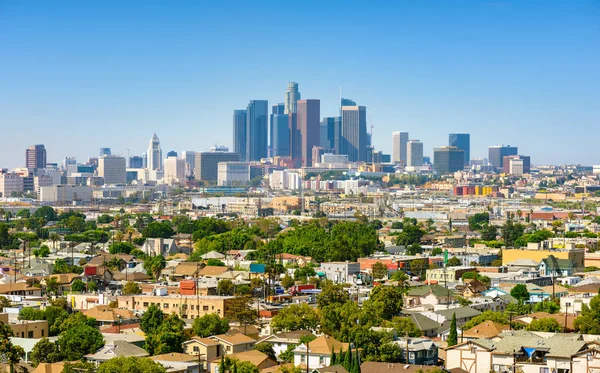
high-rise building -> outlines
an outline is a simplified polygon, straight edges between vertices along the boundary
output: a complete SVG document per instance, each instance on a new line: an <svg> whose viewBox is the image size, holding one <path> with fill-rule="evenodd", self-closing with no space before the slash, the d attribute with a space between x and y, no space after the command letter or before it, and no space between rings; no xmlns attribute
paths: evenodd
<svg viewBox="0 0 600 373"><path fill-rule="evenodd" d="M186 175L191 176L193 176L195 165L195 156L196 152L194 151L184 151L182 154L182 158L185 160L186 164Z"/></svg>
<svg viewBox="0 0 600 373"><path fill-rule="evenodd" d="M209 181L214 181L218 180L218 162L235 162L239 161L239 156L237 153L215 152L197 152L196 155L194 176L196 180Z"/></svg>
<svg viewBox="0 0 600 373"><path fill-rule="evenodd" d="M451 133L449 136L449 141L448 145L456 147L464 151L464 165L468 167L470 160L470 134L462 134Z"/></svg>
<svg viewBox="0 0 600 373"><path fill-rule="evenodd" d="M101 157L105 155L111 155L111 148L100 148L99 155Z"/></svg>
<svg viewBox="0 0 600 373"><path fill-rule="evenodd" d="M298 90L298 83L294 82L288 82L287 89L285 95L285 99L284 104L285 106L283 114L289 114L297 112L297 103L301 98L300 92Z"/></svg>
<svg viewBox="0 0 600 373"><path fill-rule="evenodd" d="M126 161L124 157L117 156L113 155L106 155L98 158L98 175L104 179L104 184L126 184Z"/></svg>
<svg viewBox="0 0 600 373"><path fill-rule="evenodd" d="M129 159L129 168L134 168L139 169L144 168L144 158L140 156L130 156Z"/></svg>
<svg viewBox="0 0 600 373"><path fill-rule="evenodd" d="M455 146L442 146L442 147L434 149L433 156L433 164L434 170L437 174L441 175L453 173L460 170L464 169L464 150L459 148Z"/></svg>
<svg viewBox="0 0 600 373"><path fill-rule="evenodd" d="M163 170L162 163L162 151L160 145L160 141L155 132L150 141L147 156L147 168L150 170Z"/></svg>
<svg viewBox="0 0 600 373"><path fill-rule="evenodd" d="M357 106L357 103L351 99L341 98L341 107L348 106Z"/></svg>
<svg viewBox="0 0 600 373"><path fill-rule="evenodd" d="M418 140L410 140L407 144L407 166L412 167L417 167L423 165L423 143Z"/></svg>
<svg viewBox="0 0 600 373"><path fill-rule="evenodd" d="M164 174L163 176L166 181L170 183L177 183L184 182L186 178L186 160L182 158L178 158L175 154L175 156L169 156L165 159L164 166Z"/></svg>
<svg viewBox="0 0 600 373"><path fill-rule="evenodd" d="M391 159L393 163L399 163L403 166L407 166L407 145L409 137L409 132L402 132L398 131L392 133L392 159Z"/></svg>
<svg viewBox="0 0 600 373"><path fill-rule="evenodd" d="M253 100L249 102L247 109L246 130L246 157L245 161L257 161L268 156L268 100Z"/></svg>
<svg viewBox="0 0 600 373"><path fill-rule="evenodd" d="M336 145L339 141L339 137L341 130L341 117L324 117L320 125L320 146L325 149L329 149L332 150L336 149ZM336 133L338 137L338 141L336 143Z"/></svg>
<svg viewBox="0 0 600 373"><path fill-rule="evenodd" d="M320 100L314 99L308 99L297 101L296 129L291 131L291 157L298 166L307 167L312 165L312 150L314 146L319 146L320 142Z"/></svg>
<svg viewBox="0 0 600 373"><path fill-rule="evenodd" d="M26 168L35 169L42 169L46 167L47 160L47 156L45 146L41 144L33 145L29 147L26 151Z"/></svg>
<svg viewBox="0 0 600 373"><path fill-rule="evenodd" d="M289 118L288 114L284 114L285 108L285 104L282 103L272 106L272 113L270 117L271 126L270 129L271 156L285 157L290 156L290 139Z"/></svg>
<svg viewBox="0 0 600 373"><path fill-rule="evenodd" d="M246 122L247 118L247 114L246 110L234 110L233 117L233 152L239 154L241 160L245 160L247 153L246 136L247 124Z"/></svg>
<svg viewBox="0 0 600 373"><path fill-rule="evenodd" d="M368 143L367 134L366 111L366 107L362 106L342 106L341 140L340 142L341 148L338 154L347 154L351 162L366 161Z"/></svg>
<svg viewBox="0 0 600 373"><path fill-rule="evenodd" d="M247 184L250 180L250 167L249 163L243 162L218 162L218 186L243 186Z"/></svg>
<svg viewBox="0 0 600 373"><path fill-rule="evenodd" d="M513 147L509 145L505 146L506 145L497 145L495 146L489 146L489 154L488 158L491 165L492 165L497 169L503 169L504 162L504 157L514 155L518 155L518 147Z"/></svg>
<svg viewBox="0 0 600 373"><path fill-rule="evenodd" d="M530 157L521 155L513 155L509 156L505 156L503 159L503 172L506 174L519 175L526 174L530 173Z"/></svg>
<svg viewBox="0 0 600 373"><path fill-rule="evenodd" d="M167 153L167 158L170 157L177 157L177 152L173 150L172 150L168 152Z"/></svg>

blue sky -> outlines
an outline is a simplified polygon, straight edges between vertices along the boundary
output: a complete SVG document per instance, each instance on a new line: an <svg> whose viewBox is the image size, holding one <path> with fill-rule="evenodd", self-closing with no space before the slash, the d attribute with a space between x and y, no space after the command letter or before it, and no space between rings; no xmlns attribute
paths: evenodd
<svg viewBox="0 0 600 373"><path fill-rule="evenodd" d="M97 154L100 147L111 147L114 153L143 153L153 132L159 135L163 150L204 150L216 143L232 146L232 110L245 107L250 99L268 99L270 104L283 101L287 81L299 81L302 98L320 98L322 116L336 114L340 84L344 95L368 107L374 124L374 146L387 152L391 150L391 131L403 130L424 142L426 155L435 147L447 144L448 132L471 132L472 157L487 156L487 146L501 143L519 146L521 154L531 155L533 163L565 163L600 164L600 1L440 1L240 1L35 1L0 0L0 127L3 141L0 147L0 167L23 166L25 147L35 143L46 143L49 161L59 162L64 156L77 156L80 161Z"/></svg>

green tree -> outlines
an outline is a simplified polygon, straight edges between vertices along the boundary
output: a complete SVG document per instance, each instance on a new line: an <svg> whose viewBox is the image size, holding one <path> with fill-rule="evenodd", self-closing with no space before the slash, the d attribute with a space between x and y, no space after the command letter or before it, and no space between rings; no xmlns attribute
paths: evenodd
<svg viewBox="0 0 600 373"><path fill-rule="evenodd" d="M343 304L349 300L349 293L343 285L339 284L334 284L330 282L326 282L322 287L322 291L317 297L318 308L323 308L328 305L335 304Z"/></svg>
<svg viewBox="0 0 600 373"><path fill-rule="evenodd" d="M70 216L66 221L65 226L72 232L83 232L85 228L85 218L78 216Z"/></svg>
<svg viewBox="0 0 600 373"><path fill-rule="evenodd" d="M275 352L273 348L273 344L265 342L261 342L261 343L256 344L254 349L261 352L265 354L272 359L276 361L276 356Z"/></svg>
<svg viewBox="0 0 600 373"><path fill-rule="evenodd" d="M57 217L55 210L52 207L48 206L42 206L34 212L33 217L36 218L41 218L45 220L47 222L52 221L56 221Z"/></svg>
<svg viewBox="0 0 600 373"><path fill-rule="evenodd" d="M517 240L523 235L525 227L521 224L517 223L513 223L513 221L509 219L502 227L502 237L507 247L514 247Z"/></svg>
<svg viewBox="0 0 600 373"><path fill-rule="evenodd" d="M381 345L380 352L378 359L378 361L392 363L399 363L403 361L403 351L401 347L397 344L391 343L386 343Z"/></svg>
<svg viewBox="0 0 600 373"><path fill-rule="evenodd" d="M229 279L223 279L218 282L217 287L218 294L222 296L229 296L234 295L234 292L235 288L233 282Z"/></svg>
<svg viewBox="0 0 600 373"><path fill-rule="evenodd" d="M455 255L448 260L448 264L447 264L449 267L460 266L462 265L462 261L458 258Z"/></svg>
<svg viewBox="0 0 600 373"><path fill-rule="evenodd" d="M494 225L486 224L481 231L481 239L485 241L490 241L495 240L497 239L498 231L497 227Z"/></svg>
<svg viewBox="0 0 600 373"><path fill-rule="evenodd" d="M417 338L415 337L421 337L423 334L422 330L417 327L414 323L411 318L407 317L394 317L391 322L390 326L394 328L399 336L405 336L407 333L409 337Z"/></svg>
<svg viewBox="0 0 600 373"><path fill-rule="evenodd" d="M159 309L157 305L151 304L143 315L140 321L140 327L143 332L147 335L156 333L163 321L164 316L163 312Z"/></svg>
<svg viewBox="0 0 600 373"><path fill-rule="evenodd" d="M541 302L535 304L534 309L537 312L546 312L552 314L554 314L560 311L560 306L558 303L554 301L549 299L546 299Z"/></svg>
<svg viewBox="0 0 600 373"><path fill-rule="evenodd" d="M116 254L121 253L130 254L131 252L135 247L131 244L127 242L113 242L109 247L109 252L112 254Z"/></svg>
<svg viewBox="0 0 600 373"><path fill-rule="evenodd" d="M29 356L31 360L33 366L35 367L41 363L53 363L61 360L60 352L57 345L46 338L42 338L41 340L36 343L34 347Z"/></svg>
<svg viewBox="0 0 600 373"><path fill-rule="evenodd" d="M373 317L382 320L391 320L395 316L399 316L401 312L403 303L403 295L400 289L392 286L377 286L372 289L368 299L363 303L363 307L368 314Z"/></svg>
<svg viewBox="0 0 600 373"><path fill-rule="evenodd" d="M147 335L144 347L148 352L149 354L154 355L176 352L183 352L182 345L186 338L184 331L185 322L176 315L174 313L163 318L162 322L156 330L156 332L149 335Z"/></svg>
<svg viewBox="0 0 600 373"><path fill-rule="evenodd" d="M128 357L117 357L111 359L104 363L100 364L98 369L98 373L114 373L118 372L123 373L166 373L166 369L160 364L148 358Z"/></svg>
<svg viewBox="0 0 600 373"><path fill-rule="evenodd" d="M144 261L144 268L148 275L152 276L157 282L162 271L166 266L166 262L165 258L161 255L157 256L151 257Z"/></svg>
<svg viewBox="0 0 600 373"><path fill-rule="evenodd" d="M454 346L458 343L457 326L456 314L454 312L453 315L450 327L449 335L447 341L447 343L448 347Z"/></svg>
<svg viewBox="0 0 600 373"><path fill-rule="evenodd" d="M42 245L40 248L32 250L35 257L48 257L50 254L50 250L46 245Z"/></svg>
<svg viewBox="0 0 600 373"><path fill-rule="evenodd" d="M387 279L388 277L388 269L386 265L380 262L376 262L372 267L372 272L374 280L375 279Z"/></svg>
<svg viewBox="0 0 600 373"><path fill-rule="evenodd" d="M437 247L436 247L432 249L431 255L434 256L441 255L443 252L441 248Z"/></svg>
<svg viewBox="0 0 600 373"><path fill-rule="evenodd" d="M83 292L81 291L85 290L85 285L81 279L78 278L74 280L71 286L71 290L74 292Z"/></svg>
<svg viewBox="0 0 600 373"><path fill-rule="evenodd" d="M286 350L280 353L279 355L279 359L283 361L285 363L289 363L293 362L294 356L294 352L293 352L297 346L298 345L292 344L291 344L287 346Z"/></svg>
<svg viewBox="0 0 600 373"><path fill-rule="evenodd" d="M13 333L11 327L4 323L0 321L0 356L2 356L2 362L10 366L10 371L14 371L14 365L19 363L21 356L25 355L23 348L12 344L10 337L13 337Z"/></svg>
<svg viewBox="0 0 600 373"><path fill-rule="evenodd" d="M45 312L42 310L30 307L23 307L19 312L19 317L18 315L19 320L45 320L46 318Z"/></svg>
<svg viewBox="0 0 600 373"><path fill-rule="evenodd" d="M61 321L58 327L58 333L63 333L69 330L81 325L85 325L91 328L96 328L96 319L88 317L81 313L77 312L72 314L65 319Z"/></svg>
<svg viewBox="0 0 600 373"><path fill-rule="evenodd" d="M419 244L421 240L425 233L418 225L408 224L404 224L404 226L401 233L396 236L396 243L399 245L403 245L407 247L415 244Z"/></svg>
<svg viewBox="0 0 600 373"><path fill-rule="evenodd" d="M462 326L462 330L467 330L472 328L476 326L485 321L492 321L500 324L507 325L509 324L509 319L508 315L502 312L496 312L488 310L473 318L466 323Z"/></svg>
<svg viewBox="0 0 600 373"><path fill-rule="evenodd" d="M99 349L104 345L104 339L101 333L96 329L84 324L85 325L79 325L67 330L60 335L57 341L59 348L59 350L64 359L72 361L81 359L84 355L96 352Z"/></svg>
<svg viewBox="0 0 600 373"><path fill-rule="evenodd" d="M523 303L530 300L530 295L528 291L526 286L523 284L517 284L512 288L510 292L511 296L518 300L519 302Z"/></svg>
<svg viewBox="0 0 600 373"><path fill-rule="evenodd" d="M556 332L558 333L563 331L562 327L556 319L552 318L539 318L541 319L536 319L531 322L525 329L529 331L550 332Z"/></svg>
<svg viewBox="0 0 600 373"><path fill-rule="evenodd" d="M208 260L206 263L207 266L219 266L224 267L225 265L225 263L218 259L210 258L212 259L208 259Z"/></svg>
<svg viewBox="0 0 600 373"><path fill-rule="evenodd" d="M421 276L423 275L424 271L428 268L428 264L426 260L424 259L415 259L410 262L410 267L411 271Z"/></svg>
<svg viewBox="0 0 600 373"><path fill-rule="evenodd" d="M250 307L251 297L246 295L247 296L239 296L234 298L230 300L229 306L224 315L230 320L236 321L245 328L247 325L251 325L257 322L258 316L256 309Z"/></svg>
<svg viewBox="0 0 600 373"><path fill-rule="evenodd" d="M228 320L224 318L222 319L216 314L208 314L194 319L193 326L193 330L194 334L202 338L226 333L230 328Z"/></svg>
<svg viewBox="0 0 600 373"><path fill-rule="evenodd" d="M138 283L132 281L128 281L123 287L122 292L123 295L134 295L141 294L142 290Z"/></svg>
<svg viewBox="0 0 600 373"><path fill-rule="evenodd" d="M294 279L290 276L287 274L286 274L281 281L281 285L285 288L287 289L294 285L295 283Z"/></svg>
<svg viewBox="0 0 600 373"><path fill-rule="evenodd" d="M600 296L595 296L590 300L589 307L586 304L582 305L581 313L579 315L574 321L574 327L577 332L584 334L600 334Z"/></svg>
<svg viewBox="0 0 600 373"><path fill-rule="evenodd" d="M152 222L147 225L142 231L142 235L147 238L169 238L176 234L171 226L170 222L166 221L161 222Z"/></svg>
<svg viewBox="0 0 600 373"><path fill-rule="evenodd" d="M315 309L310 306L306 303L301 303L297 304L292 304L279 310L279 312L272 318L271 325L274 331L283 331L306 330L314 330L317 328L319 321L319 317Z"/></svg>
<svg viewBox="0 0 600 373"><path fill-rule="evenodd" d="M490 218L489 213L485 212L487 213L477 213L469 217L468 218L469 228L472 230L480 230L484 224L489 224Z"/></svg>

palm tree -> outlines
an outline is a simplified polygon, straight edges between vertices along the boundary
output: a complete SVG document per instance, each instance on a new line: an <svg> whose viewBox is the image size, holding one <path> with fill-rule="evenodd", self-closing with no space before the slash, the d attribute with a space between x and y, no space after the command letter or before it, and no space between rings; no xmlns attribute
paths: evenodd
<svg viewBox="0 0 600 373"><path fill-rule="evenodd" d="M522 217L522 212L520 209L518 210L517 211L518 220L521 221Z"/></svg>
<svg viewBox="0 0 600 373"><path fill-rule="evenodd" d="M115 226L116 230L120 229L119 228L119 223L121 219L121 215L120 214L116 214L114 218Z"/></svg>
<svg viewBox="0 0 600 373"><path fill-rule="evenodd" d="M126 229L126 235L127 233L129 243L132 244L132 237L135 232L135 229L133 227L129 226Z"/></svg>
<svg viewBox="0 0 600 373"><path fill-rule="evenodd" d="M51 234L50 232L49 238L52 242L53 244L53 248L55 252L56 253L57 253L56 248L56 242L60 241L61 237L56 232L52 232Z"/></svg>
<svg viewBox="0 0 600 373"><path fill-rule="evenodd" d="M568 215L569 223L571 223L574 217L574 213L573 212L569 212Z"/></svg>
<svg viewBox="0 0 600 373"><path fill-rule="evenodd" d="M404 271L398 270L394 275L394 279L399 282L398 283L401 288L402 295L403 294L405 294L405 290L408 289L409 285L408 282L410 278L409 277Z"/></svg>
<svg viewBox="0 0 600 373"><path fill-rule="evenodd" d="M119 231L118 230L115 234L115 238L119 243L123 241L124 237L124 236L123 232Z"/></svg>

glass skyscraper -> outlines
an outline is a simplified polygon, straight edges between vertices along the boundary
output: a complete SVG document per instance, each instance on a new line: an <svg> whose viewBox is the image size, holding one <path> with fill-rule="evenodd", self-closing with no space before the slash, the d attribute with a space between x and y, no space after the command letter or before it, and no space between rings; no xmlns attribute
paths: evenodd
<svg viewBox="0 0 600 373"><path fill-rule="evenodd" d="M241 161L246 161L246 124L247 114L246 110L234 110L233 117L233 152L238 154Z"/></svg>
<svg viewBox="0 0 600 373"><path fill-rule="evenodd" d="M470 161L470 134L449 134L449 141L448 145L456 147L464 151L464 165L469 165Z"/></svg>
<svg viewBox="0 0 600 373"><path fill-rule="evenodd" d="M268 100L253 100L249 102L246 112L246 157L245 161L258 161L262 158L268 157Z"/></svg>
<svg viewBox="0 0 600 373"><path fill-rule="evenodd" d="M285 104L282 103L272 106L272 113L270 117L271 126L270 131L271 155L274 156L283 156L285 157L290 155L290 141L289 118L288 114L284 114L285 108Z"/></svg>

